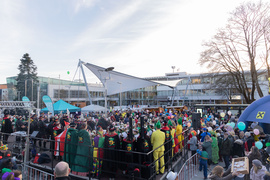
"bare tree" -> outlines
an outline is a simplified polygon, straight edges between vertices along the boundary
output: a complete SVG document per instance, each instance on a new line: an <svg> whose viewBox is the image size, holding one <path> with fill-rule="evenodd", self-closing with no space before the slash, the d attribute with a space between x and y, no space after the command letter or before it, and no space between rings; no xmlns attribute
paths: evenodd
<svg viewBox="0 0 270 180"><path fill-rule="evenodd" d="M233 88L237 89L239 93L243 96L246 103L252 103L255 99L255 91L256 89L259 96L263 98L263 94L258 79L259 76L258 71L260 68L269 69L268 57L269 51L269 38L270 8L269 4L259 2L258 4L250 3L243 4L236 8L236 9L231 15L225 28L219 29L216 35L208 42L203 43L205 50L201 53L200 64L205 65L213 72L219 73L220 72L228 72L232 80L231 84ZM264 60L264 67L260 58L267 56L266 63Z"/></svg>

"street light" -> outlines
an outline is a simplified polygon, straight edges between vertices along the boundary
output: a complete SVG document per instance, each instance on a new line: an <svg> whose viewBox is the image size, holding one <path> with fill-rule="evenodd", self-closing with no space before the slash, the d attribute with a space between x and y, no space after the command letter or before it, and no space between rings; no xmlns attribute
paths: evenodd
<svg viewBox="0 0 270 180"><path fill-rule="evenodd" d="M119 92L120 96L120 108L122 111L122 83L120 82L116 82L119 84L120 84L121 89L120 87L120 94Z"/></svg>
<svg viewBox="0 0 270 180"><path fill-rule="evenodd" d="M105 98L105 118L107 118L107 80L105 77L104 81L105 93L104 92ZM108 73L114 69L114 67L108 67L110 68L106 68L104 71L108 72ZM108 81L110 79L110 75L109 77Z"/></svg>

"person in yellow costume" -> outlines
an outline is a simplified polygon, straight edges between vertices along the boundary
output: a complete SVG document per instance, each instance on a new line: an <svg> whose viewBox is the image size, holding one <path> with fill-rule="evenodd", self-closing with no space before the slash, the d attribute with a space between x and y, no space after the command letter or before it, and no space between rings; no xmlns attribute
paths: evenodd
<svg viewBox="0 0 270 180"><path fill-rule="evenodd" d="M177 122L178 122L178 125L176 127L176 135L178 139L180 147L180 151L181 151L183 147L182 142L184 139L183 135L182 134L183 129L182 124L182 117L180 117Z"/></svg>
<svg viewBox="0 0 270 180"><path fill-rule="evenodd" d="M175 144L174 140L176 129L175 131L175 126L173 124L171 120L169 120L168 123L169 129L170 127L170 131L172 138L172 158L174 156L174 152Z"/></svg>
<svg viewBox="0 0 270 180"><path fill-rule="evenodd" d="M160 132L161 125L159 121L158 121L156 125L157 130L156 131L152 133L151 138L151 143L153 147L154 153L153 151L153 156L156 168L156 172L158 175L160 171L161 174L163 174L165 169L164 162L164 153L165 149L164 145L165 139L165 133L161 131ZM159 160L160 162L160 166L161 168L159 170Z"/></svg>

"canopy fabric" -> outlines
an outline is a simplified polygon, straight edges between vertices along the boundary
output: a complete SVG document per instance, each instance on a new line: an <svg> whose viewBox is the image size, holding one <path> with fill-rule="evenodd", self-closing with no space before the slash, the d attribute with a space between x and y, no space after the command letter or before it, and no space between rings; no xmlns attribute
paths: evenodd
<svg viewBox="0 0 270 180"><path fill-rule="evenodd" d="M92 104L87 106L86 106L81 109L82 112L98 112L105 111L105 107L97 105Z"/></svg>
<svg viewBox="0 0 270 180"><path fill-rule="evenodd" d="M136 77L114 71L105 71L105 68L101 67L88 63L83 62L83 64L97 76L102 83L105 89L106 87L107 91L107 95L111 95L121 93L119 92L124 92L132 90L151 86L161 84L155 82Z"/></svg>
<svg viewBox="0 0 270 180"><path fill-rule="evenodd" d="M60 100L56 102L53 105L55 114L56 113L60 113L62 111L64 113L66 113L67 109L71 112L74 112L81 111L81 108L74 106L60 99ZM42 109L41 108L41 112L48 112L48 108L47 107Z"/></svg>
<svg viewBox="0 0 270 180"><path fill-rule="evenodd" d="M270 126L270 97L269 95L255 101L246 108L239 118L238 122L242 122L246 123L247 126L248 124L248 122L258 122L259 124L263 129L265 133L270 133L270 129L268 128L266 128Z"/></svg>

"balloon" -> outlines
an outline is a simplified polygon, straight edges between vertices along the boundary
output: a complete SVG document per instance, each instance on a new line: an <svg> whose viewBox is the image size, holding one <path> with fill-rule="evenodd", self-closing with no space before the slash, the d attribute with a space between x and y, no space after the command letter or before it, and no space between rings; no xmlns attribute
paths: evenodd
<svg viewBox="0 0 270 180"><path fill-rule="evenodd" d="M187 123L187 126L190 127L191 125L191 123Z"/></svg>
<svg viewBox="0 0 270 180"><path fill-rule="evenodd" d="M165 109L165 112L167 112L167 109Z"/></svg>
<svg viewBox="0 0 270 180"><path fill-rule="evenodd" d="M216 125L216 121L213 121L213 125Z"/></svg>
<svg viewBox="0 0 270 180"><path fill-rule="evenodd" d="M255 145L258 149L262 149L263 145L261 141L257 141L256 143L255 141Z"/></svg>
<svg viewBox="0 0 270 180"><path fill-rule="evenodd" d="M172 116L172 113L170 111L169 116Z"/></svg>
<svg viewBox="0 0 270 180"><path fill-rule="evenodd" d="M171 114L171 118L174 118L173 114L172 116Z"/></svg>
<svg viewBox="0 0 270 180"><path fill-rule="evenodd" d="M232 114L231 111L226 112L229 114L227 115L231 115Z"/></svg>
<svg viewBox="0 0 270 180"><path fill-rule="evenodd" d="M171 117L170 116L167 117L170 121Z"/></svg>
<svg viewBox="0 0 270 180"><path fill-rule="evenodd" d="M207 118L207 121L210 121L210 118Z"/></svg>
<svg viewBox="0 0 270 180"><path fill-rule="evenodd" d="M239 122L237 126L238 126L239 130L243 131L244 129L245 131L246 126L244 122Z"/></svg>
<svg viewBox="0 0 270 180"><path fill-rule="evenodd" d="M69 70L68 72L67 70L67 74L70 74Z"/></svg>
<svg viewBox="0 0 270 180"><path fill-rule="evenodd" d="M221 112L220 115L221 117L225 117L225 113L223 112Z"/></svg>
<svg viewBox="0 0 270 180"><path fill-rule="evenodd" d="M230 125L233 129L235 127L235 123L233 122L231 122Z"/></svg>
<svg viewBox="0 0 270 180"><path fill-rule="evenodd" d="M253 131L255 135L259 135L259 133L260 133L258 129L254 129Z"/></svg>
<svg viewBox="0 0 270 180"><path fill-rule="evenodd" d="M210 114L209 116L210 120L212 117Z"/></svg>

